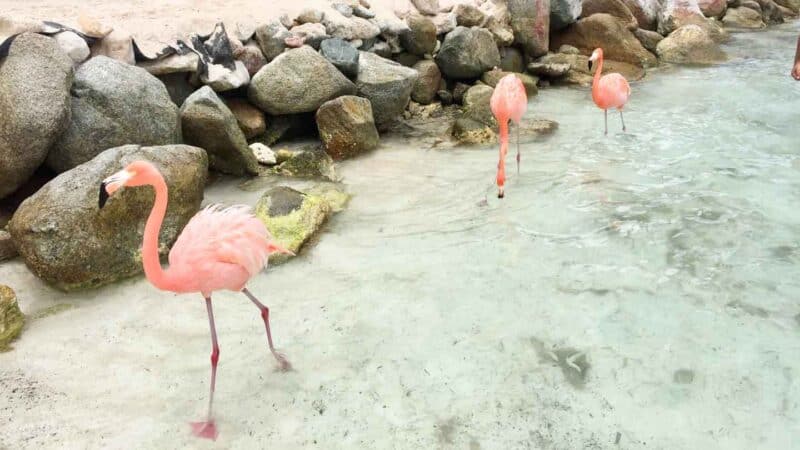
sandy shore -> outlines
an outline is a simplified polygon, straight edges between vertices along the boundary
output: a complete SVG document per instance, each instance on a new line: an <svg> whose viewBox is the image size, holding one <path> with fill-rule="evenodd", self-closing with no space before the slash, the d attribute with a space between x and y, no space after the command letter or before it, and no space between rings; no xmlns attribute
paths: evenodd
<svg viewBox="0 0 800 450"><path fill-rule="evenodd" d="M325 5L330 2L323 0L304 0L300 2L287 0L227 0L223 1L193 0L171 0L167 1L151 0L32 0L23 2L16 0L0 0L0 15L19 20L49 20L76 27L79 14L85 14L113 27L131 33L138 41L168 43L194 32L211 32L216 22L223 21L230 30L238 23L258 24L287 12L292 18L303 8ZM370 4L373 11L390 10L397 4L405 3L407 0L371 0Z"/></svg>

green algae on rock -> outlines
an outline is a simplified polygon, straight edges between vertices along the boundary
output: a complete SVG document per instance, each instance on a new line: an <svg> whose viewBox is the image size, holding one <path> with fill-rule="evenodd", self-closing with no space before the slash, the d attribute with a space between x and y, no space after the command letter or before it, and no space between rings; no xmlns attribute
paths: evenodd
<svg viewBox="0 0 800 450"><path fill-rule="evenodd" d="M255 208L255 215L262 221L279 244L292 251L297 253L312 236L317 233L326 220L335 213L342 210L350 198L348 194L334 187L317 187L304 193L285 186L278 186L267 191L258 201ZM270 262L279 263L288 260L289 256L281 254L275 254L270 257Z"/></svg>
<svg viewBox="0 0 800 450"><path fill-rule="evenodd" d="M0 351L7 349L9 343L17 337L21 331L25 321L24 316L20 310L17 301L14 291L9 287L4 285L0 285Z"/></svg>

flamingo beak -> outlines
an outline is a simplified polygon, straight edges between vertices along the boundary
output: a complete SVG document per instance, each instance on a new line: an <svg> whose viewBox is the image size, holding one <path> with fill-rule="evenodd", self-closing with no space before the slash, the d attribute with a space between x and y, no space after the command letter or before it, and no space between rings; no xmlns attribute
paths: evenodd
<svg viewBox="0 0 800 450"><path fill-rule="evenodd" d="M133 177L134 174L127 170L122 170L112 175L101 182L98 203L99 209L102 209L105 205L109 197Z"/></svg>
<svg viewBox="0 0 800 450"><path fill-rule="evenodd" d="M592 70L593 62L590 58L588 61L588 69L591 71Z"/></svg>

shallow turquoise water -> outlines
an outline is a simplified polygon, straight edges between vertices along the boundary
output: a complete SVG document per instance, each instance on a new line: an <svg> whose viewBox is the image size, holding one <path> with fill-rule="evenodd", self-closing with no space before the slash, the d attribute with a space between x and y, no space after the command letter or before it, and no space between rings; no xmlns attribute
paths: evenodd
<svg viewBox="0 0 800 450"><path fill-rule="evenodd" d="M495 149L432 150L394 139L377 152L339 167L349 191L355 196L347 210L334 218L318 243L299 259L260 275L250 287L271 306L275 338L298 370L289 374L273 373L256 312L241 295L220 294L217 313L222 352L217 404L221 434L218 448L529 448L784 449L800 447L800 245L800 129L797 112L800 84L788 77L799 25L789 24L764 32L735 35L727 49L734 59L719 68L663 68L635 85L626 116L629 133L620 133L618 117L610 115L608 137L602 136L603 114L592 105L587 88L544 89L531 103L531 115L557 120L561 129L552 137L524 146L521 175L511 174L503 201L494 197ZM10 279L28 313L59 301L77 305L73 310L32 322L13 353L0 354L0 374L38 385L49 396L27 400L0 391L0 411L13 413L0 421L0 445L72 443L77 448L136 442L146 449L201 445L187 436L185 423L202 415L206 397L208 337L202 300L159 293L140 279L90 293L64 296L41 286L18 262L0 267L0 279ZM243 192L225 181L209 189L208 200L254 203L259 192Z"/></svg>

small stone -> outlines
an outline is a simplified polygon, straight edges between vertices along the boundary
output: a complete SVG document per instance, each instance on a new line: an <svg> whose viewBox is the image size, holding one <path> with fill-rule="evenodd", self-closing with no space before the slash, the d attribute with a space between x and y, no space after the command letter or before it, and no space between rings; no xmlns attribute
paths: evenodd
<svg viewBox="0 0 800 450"><path fill-rule="evenodd" d="M319 49L322 41L330 38L326 33L324 25L317 23L309 23L301 25L293 27L290 31L293 35L303 37L303 42L315 49Z"/></svg>
<svg viewBox="0 0 800 450"><path fill-rule="evenodd" d="M94 18L83 14L78 17L78 26L83 33L88 36L101 39L106 37L113 31L112 27L103 24Z"/></svg>
<svg viewBox="0 0 800 450"><path fill-rule="evenodd" d="M440 90L436 92L438 97L441 101L442 105L448 106L449 105L453 104L454 101L452 93L446 90Z"/></svg>
<svg viewBox="0 0 800 450"><path fill-rule="evenodd" d="M673 382L679 384L691 384L694 379L694 372L689 369L679 369L674 372L673 377Z"/></svg>
<svg viewBox="0 0 800 450"><path fill-rule="evenodd" d="M267 61L271 61L281 54L286 47L285 39L291 36L289 30L276 20L257 27L255 33L256 39L263 54Z"/></svg>
<svg viewBox="0 0 800 450"><path fill-rule="evenodd" d="M456 5L452 11L455 14L458 27L459 26L471 27L476 26L482 26L487 19L486 14L476 7L465 3L460 3Z"/></svg>
<svg viewBox="0 0 800 450"><path fill-rule="evenodd" d="M433 53L435 49L437 40L437 32L436 27L432 21L428 18L418 14L412 14L405 19L410 29L400 35L400 42L403 47L411 53L420 56Z"/></svg>
<svg viewBox="0 0 800 450"><path fill-rule="evenodd" d="M423 14L428 15L436 15L439 11L439 0L411 0L411 2L418 11Z"/></svg>
<svg viewBox="0 0 800 450"><path fill-rule="evenodd" d="M324 12L320 10L313 8L306 8L300 12L296 19L299 24L314 23L321 23L324 18Z"/></svg>
<svg viewBox="0 0 800 450"><path fill-rule="evenodd" d="M345 17L349 17L348 18L353 16L353 8L345 4L339 3L335 3L331 5L333 9L334 9Z"/></svg>
<svg viewBox="0 0 800 450"><path fill-rule="evenodd" d="M656 53L656 49L658 44L663 38L663 36L656 32L642 29L635 29L634 34L646 49L652 53Z"/></svg>
<svg viewBox="0 0 800 450"><path fill-rule="evenodd" d="M392 57L392 51L388 43L383 41L377 41L369 51L383 58L388 59Z"/></svg>
<svg viewBox="0 0 800 450"><path fill-rule="evenodd" d="M325 179L331 181L337 181L334 163L331 157L320 147L314 148L292 153L291 158L282 162L280 162L282 158L280 149L276 155L280 164L275 169L279 175L301 178L316 178Z"/></svg>
<svg viewBox="0 0 800 450"><path fill-rule="evenodd" d="M272 166L277 164L277 158L275 153L267 146L261 143L254 143L249 145L249 149L250 148L259 164L263 165Z"/></svg>
<svg viewBox="0 0 800 450"><path fill-rule="evenodd" d="M77 64L86 60L90 55L90 50L85 40L73 32L68 31L64 31L53 36L61 49Z"/></svg>
<svg viewBox="0 0 800 450"><path fill-rule="evenodd" d="M135 58L132 39L131 35L121 30L114 30L104 38L97 43L92 48L92 57L100 55L108 57L131 65L135 65Z"/></svg>
<svg viewBox="0 0 800 450"><path fill-rule="evenodd" d="M234 63L234 70L231 70L219 64L209 64L207 73L200 76L200 80L203 84L207 85L217 92L223 92L233 90L249 84L250 80L250 76L247 67L240 61L236 60Z"/></svg>
<svg viewBox="0 0 800 450"><path fill-rule="evenodd" d="M18 254L17 250L12 240L11 236L8 232L4 230L0 230L0 262L8 260L15 258Z"/></svg>
<svg viewBox="0 0 800 450"><path fill-rule="evenodd" d="M225 99L225 104L233 114L240 128L244 134L245 138L249 140L261 135L266 131L266 123L264 115L260 110L252 105L244 99L237 98Z"/></svg>
<svg viewBox="0 0 800 450"><path fill-rule="evenodd" d="M250 76L254 76L263 66L267 64L267 61L257 43L253 42L249 42L240 48L238 48L233 51L233 55L236 60L242 62Z"/></svg>
<svg viewBox="0 0 800 450"><path fill-rule="evenodd" d="M356 78L358 71L359 57L359 53L353 45L339 38L331 38L322 42L320 49L320 54L333 64L340 72L349 78Z"/></svg>
<svg viewBox="0 0 800 450"><path fill-rule="evenodd" d="M373 117L370 101L364 98L353 96L342 96L322 104L316 114L316 120L320 137L328 154L334 159L343 159L353 157L378 147L379 137Z"/></svg>
<svg viewBox="0 0 800 450"><path fill-rule="evenodd" d="M16 296L13 290L9 287L4 285L0 285L0 351L7 349L10 342L17 338L23 327L25 319L18 305Z"/></svg>
<svg viewBox="0 0 800 450"><path fill-rule="evenodd" d="M457 26L457 20L455 14L451 13L441 13L431 18L431 19L435 26L437 35L441 35L446 34L454 30Z"/></svg>
<svg viewBox="0 0 800 450"><path fill-rule="evenodd" d="M432 60L422 60L413 65L413 69L417 71L419 75L415 83L411 93L411 97L414 101L424 105L432 103L436 96L442 77L441 73L437 65Z"/></svg>
<svg viewBox="0 0 800 450"><path fill-rule="evenodd" d="M525 68L522 54L518 49L511 47L505 47L500 49L501 62L500 63L499 68L505 71L512 72L522 72Z"/></svg>
<svg viewBox="0 0 800 450"><path fill-rule="evenodd" d="M198 67L199 59L198 55L192 52L183 55L175 54L159 59L151 61L143 61L137 64L151 74L158 76L173 73L177 73L196 72Z"/></svg>
<svg viewBox="0 0 800 450"><path fill-rule="evenodd" d="M371 19L375 17L375 13L374 13L368 9L362 6L356 6L353 10L353 14L358 17L360 17L366 19Z"/></svg>
<svg viewBox="0 0 800 450"><path fill-rule="evenodd" d="M463 103L463 99L464 95L470 87L470 85L465 83L457 82L454 87L453 92L453 98L456 103L461 104Z"/></svg>

